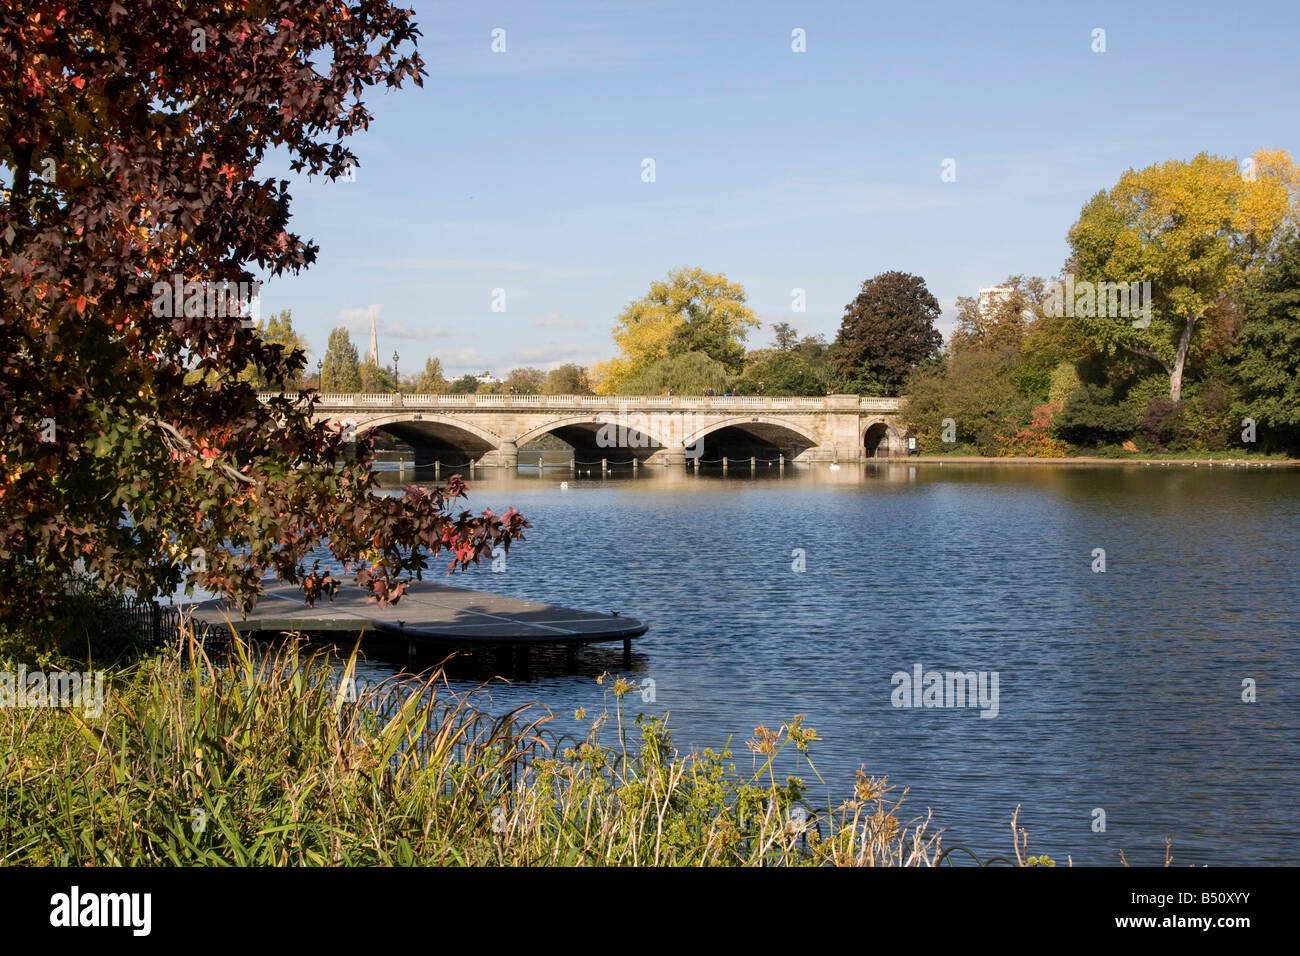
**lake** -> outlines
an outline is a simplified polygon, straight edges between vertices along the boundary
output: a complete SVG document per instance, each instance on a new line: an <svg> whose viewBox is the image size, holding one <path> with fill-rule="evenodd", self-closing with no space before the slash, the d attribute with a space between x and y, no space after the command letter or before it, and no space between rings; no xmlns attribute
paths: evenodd
<svg viewBox="0 0 1300 956"><path fill-rule="evenodd" d="M552 729L582 734L575 707L599 712L605 690L593 680L603 671L655 682L652 704L635 692L624 698L631 710L668 715L678 748L719 746L730 737L738 768L752 765L744 744L760 722L772 728L798 713L821 735L811 754L826 786L804 771L813 807L848 797L859 766L909 791L903 808L915 816L930 808L946 839L983 857L1012 855L1009 820L1018 804L1031 853L1084 864L1161 864L1168 835L1176 864L1296 863L1300 717L1296 686L1300 617L1300 473L1282 468L880 463L731 469L729 475L649 468L607 476L484 469L471 480L470 509L518 507L534 525L498 574L483 566L448 582L578 608L621 612L649 623L628 672L616 644L567 669L560 655L534 655L533 666L490 691L494 711L533 700L555 711ZM927 706L894 676L936 671L997 676L996 717L992 706ZM1254 681L1256 701L1243 701L1243 681ZM365 669L374 678L387 671L378 661Z"/></svg>

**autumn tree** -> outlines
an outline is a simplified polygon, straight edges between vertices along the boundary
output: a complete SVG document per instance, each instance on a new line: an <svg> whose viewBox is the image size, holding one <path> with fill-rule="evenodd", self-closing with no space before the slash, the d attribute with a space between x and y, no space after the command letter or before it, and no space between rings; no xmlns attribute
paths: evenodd
<svg viewBox="0 0 1300 956"><path fill-rule="evenodd" d="M519 394L536 394L540 392L545 380L545 373L535 368L518 368L511 371L507 376L503 384L507 392L513 391Z"/></svg>
<svg viewBox="0 0 1300 956"><path fill-rule="evenodd" d="M554 395L564 395L571 394L576 395L591 394L591 388L586 370L581 366L575 363L567 363L549 371L541 390L543 394Z"/></svg>
<svg viewBox="0 0 1300 956"><path fill-rule="evenodd" d="M364 434L349 455L347 435L314 418L315 395L262 402L239 373L251 366L268 381L285 381L301 372L303 355L262 341L246 318L255 278L296 273L316 260L317 248L290 230L290 182L260 172L272 149L297 173L337 180L357 164L347 140L372 120L363 98L373 85L396 88L423 75L412 14L383 0L192 5L134 0L98 3L30 1L0 6L0 406L0 623L47 617L73 573L84 573L103 587L150 597L192 584L251 604L268 570L317 596L333 587L311 558L325 547L380 601L395 599L439 551L460 567L517 538L525 523L519 515L453 513L465 486L456 479L431 492L413 486L395 498L378 495Z"/></svg>
<svg viewBox="0 0 1300 956"><path fill-rule="evenodd" d="M328 392L356 393L363 390L358 352L346 329L336 328L330 333L321 371L321 391Z"/></svg>
<svg viewBox="0 0 1300 956"><path fill-rule="evenodd" d="M983 291L982 297L961 296L956 300L957 320L948 346L953 353L968 349L982 349L996 352L1020 350L1028 334L1041 316L1041 308L1045 295L1045 282L1037 277L1010 276L998 286Z"/></svg>
<svg viewBox="0 0 1300 956"><path fill-rule="evenodd" d="M627 381L656 363L692 352L699 353L733 373L740 371L744 360L744 341L748 331L760 324L745 303L746 298L743 286L728 281L725 274L707 272L699 268L684 268L671 271L666 279L654 282L646 296L629 304L618 318L613 335L622 355L599 365L600 380L596 389L603 394L617 394Z"/></svg>
<svg viewBox="0 0 1300 956"><path fill-rule="evenodd" d="M1071 256L1066 269L1082 283L1150 283L1151 315L1135 318L1115 308L1097 308L1092 288L1082 288L1078 303L1068 302L1088 337L1107 354L1121 348L1157 363L1168 375L1170 400L1176 404L1182 401L1183 379L1189 358L1203 335L1202 320L1210 308L1234 289L1266 255L1283 227L1297 216L1296 193L1300 175L1286 152L1260 151L1244 169L1235 161L1202 153L1189 162L1173 160L1125 173L1113 188L1098 193L1085 206L1069 234Z"/></svg>
<svg viewBox="0 0 1300 956"><path fill-rule="evenodd" d="M909 373L920 364L936 357L942 344L942 335L933 327L942 310L921 277L899 271L888 271L864 281L858 295L847 305L835 343L836 363L846 380L877 383L890 395L896 394Z"/></svg>
<svg viewBox="0 0 1300 956"><path fill-rule="evenodd" d="M435 357L426 360L425 368L416 376L414 383L414 392L421 394L438 394L445 393L448 389L448 383L446 379L439 359Z"/></svg>

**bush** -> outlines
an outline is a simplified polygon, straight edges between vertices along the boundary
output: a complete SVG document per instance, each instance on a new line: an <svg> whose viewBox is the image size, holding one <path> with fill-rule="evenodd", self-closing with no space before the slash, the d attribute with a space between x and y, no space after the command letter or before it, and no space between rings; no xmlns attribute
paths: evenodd
<svg viewBox="0 0 1300 956"><path fill-rule="evenodd" d="M1178 450L1185 447L1190 436L1183 418L1183 406L1172 402L1167 398L1154 398L1148 404L1139 418L1138 431L1147 445L1157 451Z"/></svg>
<svg viewBox="0 0 1300 956"><path fill-rule="evenodd" d="M944 419L952 419L957 444L975 445L983 455L997 455L997 436L1007 434L1007 422L1027 421L1032 407L1016 390L1010 380L1009 371L1012 366L1006 355L970 348L952 356L945 364L920 368L910 376L905 392L908 396L907 423L912 432L923 438L925 450L942 453L952 450L953 446L940 443Z"/></svg>
<svg viewBox="0 0 1300 956"><path fill-rule="evenodd" d="M1225 451L1238 433L1238 420L1231 414L1234 398L1227 388L1216 382L1198 386L1186 400L1184 408L1184 422L1192 444L1211 451Z"/></svg>
<svg viewBox="0 0 1300 956"><path fill-rule="evenodd" d="M1049 403L1035 408L1029 425L1021 429L1011 436L997 435L998 455L1003 456L1016 456L1050 458L1065 457L1068 451L1064 444L1050 435L1049 430L1053 417L1061 411L1061 405Z"/></svg>
<svg viewBox="0 0 1300 956"><path fill-rule="evenodd" d="M87 585L71 583L55 606L53 619L32 624L0 625L0 660L37 665L63 664L90 662L104 665L137 657L143 648L142 636L135 619L122 596Z"/></svg>
<svg viewBox="0 0 1300 956"><path fill-rule="evenodd" d="M1052 433L1062 440L1078 445L1119 444L1132 434L1135 424L1131 410L1125 404L1115 404L1111 388L1088 384L1073 392L1061 411L1052 421Z"/></svg>

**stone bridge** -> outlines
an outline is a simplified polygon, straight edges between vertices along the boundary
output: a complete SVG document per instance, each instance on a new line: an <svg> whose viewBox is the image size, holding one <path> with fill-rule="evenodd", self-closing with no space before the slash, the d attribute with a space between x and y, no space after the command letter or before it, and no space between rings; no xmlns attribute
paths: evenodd
<svg viewBox="0 0 1300 956"><path fill-rule="evenodd" d="M355 430L378 429L413 447L417 466L435 463L516 466L520 449L551 434L573 448L573 457L586 463L606 459L612 464L633 462L680 464L692 456L709 463L724 456L809 461L846 461L907 455L906 431L899 415L901 399L835 394L819 397L720 396L657 396L320 393L316 417ZM265 391L259 396L265 401L279 394Z"/></svg>

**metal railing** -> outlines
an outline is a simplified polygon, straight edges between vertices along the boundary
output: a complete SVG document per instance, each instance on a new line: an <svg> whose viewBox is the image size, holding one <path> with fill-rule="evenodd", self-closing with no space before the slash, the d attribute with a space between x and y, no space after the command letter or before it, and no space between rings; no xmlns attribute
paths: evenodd
<svg viewBox="0 0 1300 956"><path fill-rule="evenodd" d="M229 649L231 632L225 625L217 626L193 619L183 620L178 607L160 605L153 601L127 600L124 609L133 621L145 647L158 650L179 645L186 646L191 629L195 638L209 655L225 654Z"/></svg>

